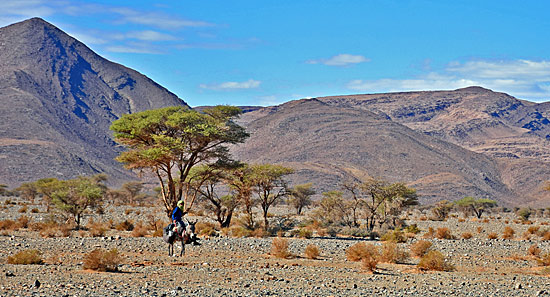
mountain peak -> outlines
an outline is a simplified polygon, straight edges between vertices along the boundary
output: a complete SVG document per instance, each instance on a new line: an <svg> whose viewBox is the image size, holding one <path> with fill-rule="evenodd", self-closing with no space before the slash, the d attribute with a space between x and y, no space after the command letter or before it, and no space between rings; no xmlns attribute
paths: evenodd
<svg viewBox="0 0 550 297"><path fill-rule="evenodd" d="M464 92L478 93L493 92L492 90L479 86L468 86L470 87L460 88L455 90L455 91Z"/></svg>

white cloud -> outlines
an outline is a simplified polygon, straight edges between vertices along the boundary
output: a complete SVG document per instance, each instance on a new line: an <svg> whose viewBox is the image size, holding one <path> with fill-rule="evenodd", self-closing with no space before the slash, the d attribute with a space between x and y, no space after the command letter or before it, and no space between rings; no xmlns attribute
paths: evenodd
<svg viewBox="0 0 550 297"><path fill-rule="evenodd" d="M370 59L360 55L343 54L339 54L339 55L334 56L327 59L312 60L306 61L306 63L311 64L322 64L330 66L349 66L349 65L361 63L370 61Z"/></svg>
<svg viewBox="0 0 550 297"><path fill-rule="evenodd" d="M114 45L112 46L108 46L105 48L107 51L121 53L129 53L148 54L162 54L162 52L155 49L147 45Z"/></svg>
<svg viewBox="0 0 550 297"><path fill-rule="evenodd" d="M261 82L256 80L250 79L248 81L240 82L225 82L217 84L202 84L201 83L200 88L206 89L217 90L227 90L244 89L248 89L257 88L260 86Z"/></svg>
<svg viewBox="0 0 550 297"><path fill-rule="evenodd" d="M449 63L446 68L439 72L434 72L409 79L393 79L359 80L350 81L346 86L350 89L363 92L387 92L454 89L470 86L481 86L500 92L504 92L522 99L543 100L550 100L550 61L535 61L523 60L501 61L485 61L454 62Z"/></svg>
<svg viewBox="0 0 550 297"><path fill-rule="evenodd" d="M215 25L208 22L202 21L188 20L175 16L157 12L143 12L124 7L119 7L117 8L112 8L111 11L122 16L122 17L119 21L123 23L131 23L151 26L164 29L176 29L184 27L211 27Z"/></svg>
<svg viewBox="0 0 550 297"><path fill-rule="evenodd" d="M125 35L129 38L137 39L145 41L165 41L176 40L177 38L171 35L162 33L156 31L150 30L147 30L143 31L135 31L129 32Z"/></svg>

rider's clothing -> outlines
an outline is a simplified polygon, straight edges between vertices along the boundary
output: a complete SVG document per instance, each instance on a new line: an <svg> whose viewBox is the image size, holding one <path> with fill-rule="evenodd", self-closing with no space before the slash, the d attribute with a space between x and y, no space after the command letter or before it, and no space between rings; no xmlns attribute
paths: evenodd
<svg viewBox="0 0 550 297"><path fill-rule="evenodd" d="M181 227L185 227L185 225L182 218L183 218L183 212L181 208L177 207L176 207L172 213L172 219L175 225L178 229Z"/></svg>

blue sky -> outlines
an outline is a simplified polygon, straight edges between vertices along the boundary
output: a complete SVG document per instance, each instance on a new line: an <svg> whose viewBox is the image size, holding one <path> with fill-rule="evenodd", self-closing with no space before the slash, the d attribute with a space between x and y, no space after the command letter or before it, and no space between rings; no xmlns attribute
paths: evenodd
<svg viewBox="0 0 550 297"><path fill-rule="evenodd" d="M0 4L0 27L35 16L42 17L83 42L99 54L113 61L138 70L178 95L192 106L222 104L245 105L272 105L294 99L334 95L402 91L454 89L474 85L478 85L533 101L550 101L550 17L550 1L390 1L302 1L298 0L258 1L185 1L181 0L139 1L3 0Z"/></svg>

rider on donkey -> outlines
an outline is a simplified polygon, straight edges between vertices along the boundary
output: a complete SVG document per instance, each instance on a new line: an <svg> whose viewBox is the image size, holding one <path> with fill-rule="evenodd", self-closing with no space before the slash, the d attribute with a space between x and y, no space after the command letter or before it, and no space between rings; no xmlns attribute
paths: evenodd
<svg viewBox="0 0 550 297"><path fill-rule="evenodd" d="M176 230L181 232L181 230L185 230L186 225L183 221L184 212L183 211L184 201L180 200L177 204L176 208L173 210L172 214L172 218L174 226L175 226L174 230L176 233Z"/></svg>

